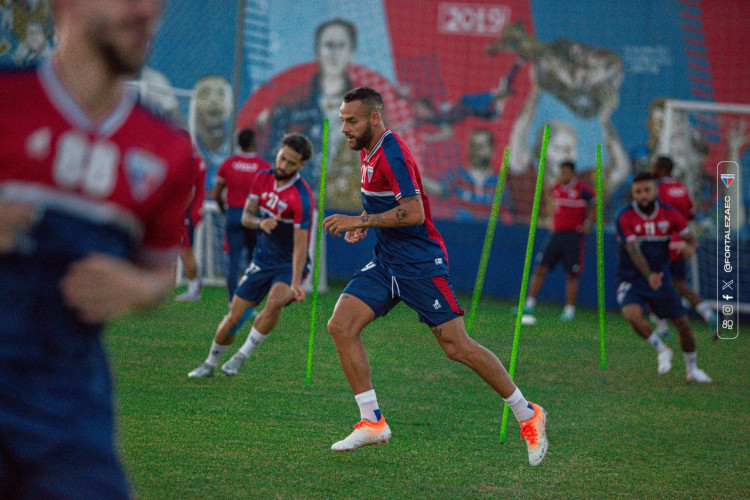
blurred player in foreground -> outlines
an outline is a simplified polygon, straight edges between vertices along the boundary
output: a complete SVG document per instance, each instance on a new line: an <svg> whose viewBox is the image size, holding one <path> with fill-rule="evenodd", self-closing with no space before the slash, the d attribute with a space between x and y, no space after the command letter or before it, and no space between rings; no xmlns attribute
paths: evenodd
<svg viewBox="0 0 750 500"><path fill-rule="evenodd" d="M375 228L377 240L373 260L356 273L342 294L327 326L335 342L342 367L359 406L361 419L348 437L333 444L332 451L352 451L364 446L388 442L392 433L381 413L370 377L370 367L360 334L365 326L385 314L402 300L419 315L420 320L428 325L447 356L470 367L504 398L521 424L521 435L527 442L530 465L539 465L547 452L546 413L539 405L527 402L496 356L467 335L458 303L453 292L448 272L448 258L443 241L432 221L429 200L423 192L420 174L411 152L397 135L385 129L382 118L384 110L382 96L370 87L360 87L346 93L340 111L342 130L351 149L361 151L361 188L364 211L361 216L331 215L324 220L324 230L335 237L343 234L347 242L356 243L364 239L369 228Z"/></svg>
<svg viewBox="0 0 750 500"><path fill-rule="evenodd" d="M532 317L537 297L548 271L553 269L561 260L566 273L566 301L560 321L571 321L575 315L575 304L578 291L579 277L583 266L585 237L589 232L595 216L595 210L591 209L596 197L592 188L575 176L575 164L569 160L560 164L558 181L552 188L553 216L553 227L542 252L537 257L537 264L531 279L530 290L525 302L524 313L526 322L535 323L535 319L529 321L528 316Z"/></svg>
<svg viewBox="0 0 750 500"><path fill-rule="evenodd" d="M201 297L201 280L198 265L194 253L195 234L197 226L202 221L203 204L205 197L205 191L206 163L196 151L193 158L194 162L195 176L191 201L184 215L181 244L179 250L179 255L184 267L185 275L187 279L187 291L175 297L176 301L197 302Z"/></svg>
<svg viewBox="0 0 750 500"><path fill-rule="evenodd" d="M218 326L208 357L205 362L188 374L188 378L203 378L213 376L219 360L234 340L238 324L248 308L254 308L267 296L265 306L255 319L251 331L244 344L234 356L222 366L222 371L229 376L235 376L250 355L267 337L276 325L282 308L294 302L301 302L306 297L301 285L308 263L308 249L312 209L312 195L308 184L300 177L299 172L312 155L312 144L306 136L297 133L285 135L277 155L274 168L260 172L256 175L242 215L242 224L246 227L259 231L257 244L251 261L235 292L229 312Z"/></svg>
<svg viewBox="0 0 750 500"><path fill-rule="evenodd" d="M272 168L268 163L255 153L255 135L252 129L246 128L240 131L237 137L240 152L224 161L219 168L214 186L213 196L220 210L225 216L225 231L228 248L229 260L227 271L227 287L230 304L233 297L239 275L242 250L246 248L249 261L252 257L257 237L257 232L243 226L241 220L243 209L249 195L253 180L258 172ZM226 189L226 206L224 195Z"/></svg>
<svg viewBox="0 0 750 500"><path fill-rule="evenodd" d="M680 251L681 246L685 244L679 236L674 235L670 243L670 263L669 270L672 281L679 294L690 302L696 311L710 327L713 340L718 339L717 331L718 325L717 316L711 308L709 302L701 298L687 283L687 263L686 258ZM653 162L652 171L657 181L659 202L676 209L689 221L694 219L696 214L693 202L686 187L678 180L671 177L674 165L670 157L660 156ZM657 321L656 332L663 337L668 336L668 327L665 318Z"/></svg>
<svg viewBox="0 0 750 500"><path fill-rule="evenodd" d="M159 304L172 287L181 223L193 180L192 148L188 137L141 107L122 85L125 77L132 77L141 68L160 13L162 2L151 0L52 0L51 7L59 40L57 51L35 68L0 73L0 230L0 494L0 498L128 498L128 485L116 452L110 376L100 334L107 321L131 311Z"/></svg>
<svg viewBox="0 0 750 500"><path fill-rule="evenodd" d="M616 219L617 238L620 249L618 275L617 299L625 318L639 335L657 350L658 372L661 376L671 371L673 352L652 329L651 325L643 312L649 308L659 317L670 319L678 332L686 366L686 375L689 382L709 383L713 380L701 369L697 367L695 341L678 293L672 284L669 272L669 243L673 233L678 233L685 243L681 248L681 253L687 257L695 252L697 242L687 226L687 222L677 210L661 205L657 200L657 188L654 176L649 172L640 172L634 176L631 190L634 201L620 212Z"/></svg>

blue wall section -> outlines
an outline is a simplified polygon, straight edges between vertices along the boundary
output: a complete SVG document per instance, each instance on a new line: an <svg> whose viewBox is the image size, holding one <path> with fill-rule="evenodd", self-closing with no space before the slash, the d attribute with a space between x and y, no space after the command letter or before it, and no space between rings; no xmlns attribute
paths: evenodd
<svg viewBox="0 0 750 500"><path fill-rule="evenodd" d="M528 226L516 225L511 226L497 225L482 295L517 301L520 289L528 236ZM474 286L486 229L486 224L446 221L436 221L436 226L444 238L449 255L452 282L457 292L472 293ZM327 261L329 278L348 280L356 270L364 266L371 260L376 237L372 233L363 241L354 245L346 243L342 238L327 237ZM581 276L578 304L589 307L597 307L596 246L595 234L591 233L586 241L584 270ZM617 247L614 233L605 231L604 240L605 268L605 304L608 309L617 309L616 292ZM541 300L563 303L564 297L565 277L560 265L556 270L548 274L539 296ZM548 231L540 228L535 236L535 255L543 247ZM470 304L461 304L465 309Z"/></svg>

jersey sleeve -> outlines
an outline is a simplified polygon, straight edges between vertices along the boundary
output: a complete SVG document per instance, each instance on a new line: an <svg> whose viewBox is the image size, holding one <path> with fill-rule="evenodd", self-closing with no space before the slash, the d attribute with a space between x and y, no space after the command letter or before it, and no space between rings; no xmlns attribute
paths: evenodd
<svg viewBox="0 0 750 500"><path fill-rule="evenodd" d="M628 212L624 212L618 217L616 227L618 236L622 242L627 242L634 241L638 238L634 230L632 222L630 217L628 217Z"/></svg>
<svg viewBox="0 0 750 500"><path fill-rule="evenodd" d="M226 182L226 178L227 170L229 169L230 159L226 159L219 167L216 176L218 178L220 178Z"/></svg>
<svg viewBox="0 0 750 500"><path fill-rule="evenodd" d="M673 232L681 236L685 236L690 234L690 229L685 218L678 210L674 209L669 209L668 212L670 220L673 226Z"/></svg>
<svg viewBox="0 0 750 500"><path fill-rule="evenodd" d="M262 189L262 180L264 176L264 172L259 172L253 179L250 191L248 195L248 199L254 199L258 200L260 197Z"/></svg>
<svg viewBox="0 0 750 500"><path fill-rule="evenodd" d="M294 227L297 229L309 230L311 227L311 207L312 203L309 189L306 189L306 186L301 183L296 188L299 194L299 203L294 215Z"/></svg>
<svg viewBox="0 0 750 500"><path fill-rule="evenodd" d="M412 163L407 162L398 142L395 139L387 144L383 145L385 154L391 175L386 175L389 181L396 200L406 197L421 194L416 178L415 172L416 168Z"/></svg>
<svg viewBox="0 0 750 500"><path fill-rule="evenodd" d="M581 197L586 201L590 203L595 200L596 196L592 188L587 184L583 184L581 191Z"/></svg>

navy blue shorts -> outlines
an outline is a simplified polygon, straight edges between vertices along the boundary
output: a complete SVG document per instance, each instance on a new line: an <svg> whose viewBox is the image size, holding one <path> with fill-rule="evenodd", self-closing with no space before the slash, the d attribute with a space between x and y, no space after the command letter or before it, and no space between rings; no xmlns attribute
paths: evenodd
<svg viewBox="0 0 750 500"><path fill-rule="evenodd" d="M464 314L457 301L448 275L443 275L426 278L408 279L395 277L380 265L372 261L356 273L343 292L358 298L367 304L374 312L376 318L386 315L401 299L408 306L417 312L420 321L426 323L430 328L438 326Z"/></svg>
<svg viewBox="0 0 750 500"><path fill-rule="evenodd" d="M287 263L274 266L256 264L255 261L251 261L243 276L240 280L234 294L245 300L259 304L265 298L274 283L281 282L291 286L292 276L292 263Z"/></svg>
<svg viewBox="0 0 750 500"><path fill-rule="evenodd" d="M669 271L672 279L680 281L687 281L687 263L686 259L679 259L681 260L671 261L670 264Z"/></svg>
<svg viewBox="0 0 750 500"><path fill-rule="evenodd" d="M646 311L650 308L659 318L674 319L682 317L686 315L686 310L682 305L680 297L670 279L664 279L661 287L655 291L646 283L642 280L630 282L626 281L620 282L617 289L617 299L621 308L630 304L638 304Z"/></svg>
<svg viewBox="0 0 750 500"><path fill-rule="evenodd" d="M584 237L579 233L574 231L572 232L551 232L541 253L537 255L537 263L552 271L561 260L564 269L566 273L571 274L580 275L583 267L584 245L583 246Z"/></svg>
<svg viewBox="0 0 750 500"><path fill-rule="evenodd" d="M184 248L193 248L196 225L193 221L192 217L189 212L185 214L183 222L181 246Z"/></svg>

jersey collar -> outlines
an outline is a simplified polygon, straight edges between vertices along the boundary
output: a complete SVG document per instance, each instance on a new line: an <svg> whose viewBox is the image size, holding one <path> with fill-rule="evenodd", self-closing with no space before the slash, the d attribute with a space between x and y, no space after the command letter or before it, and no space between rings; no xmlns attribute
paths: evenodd
<svg viewBox="0 0 750 500"><path fill-rule="evenodd" d="M374 155L382 145L382 144L384 140L387 136L392 134L392 132L388 128L381 136L378 141L370 152L365 158L365 163L369 162Z"/></svg>
<svg viewBox="0 0 750 500"><path fill-rule="evenodd" d="M637 202L633 201L632 206L634 210L638 215L644 219L649 220L655 219L658 214L660 209L660 205L658 199L655 203L655 208L653 213L649 215L644 214L639 208Z"/></svg>
<svg viewBox="0 0 750 500"><path fill-rule="evenodd" d="M99 121L94 121L68 92L59 78L53 66L51 57L47 57L39 64L38 73L41 84L45 92L55 107L71 124L80 129L88 131L104 137L110 137L122 126L132 110L136 102L136 96L131 89L124 88L121 101L106 117Z"/></svg>
<svg viewBox="0 0 750 500"><path fill-rule="evenodd" d="M289 182L280 187L278 186L278 182L274 177L274 190L278 192L282 191L286 189L295 184L298 179L300 179L300 175L298 171L294 177L289 180Z"/></svg>

